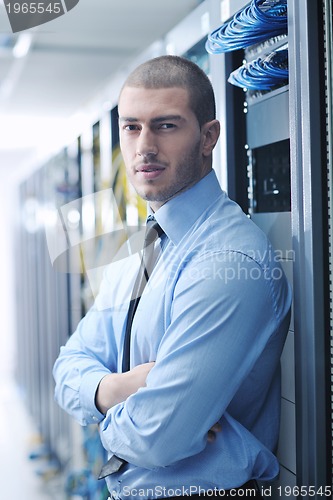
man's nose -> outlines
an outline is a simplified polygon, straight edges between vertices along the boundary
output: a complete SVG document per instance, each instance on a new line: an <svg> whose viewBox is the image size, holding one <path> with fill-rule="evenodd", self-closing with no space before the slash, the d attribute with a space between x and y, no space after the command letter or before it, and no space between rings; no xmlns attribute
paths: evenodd
<svg viewBox="0 0 333 500"><path fill-rule="evenodd" d="M147 129L143 130L142 128L137 144L137 155L149 160L149 157L158 155L158 148L155 136L153 132Z"/></svg>

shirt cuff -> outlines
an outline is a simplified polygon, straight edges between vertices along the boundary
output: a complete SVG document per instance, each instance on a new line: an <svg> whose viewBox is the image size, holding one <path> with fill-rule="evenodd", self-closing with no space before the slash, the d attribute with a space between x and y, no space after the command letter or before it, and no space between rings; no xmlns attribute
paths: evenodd
<svg viewBox="0 0 333 500"><path fill-rule="evenodd" d="M99 423L105 416L96 408L95 401L95 397L98 386L103 377L111 373L109 370L101 371L90 373L85 374L81 381L79 392L80 405L83 413L83 417L85 424Z"/></svg>

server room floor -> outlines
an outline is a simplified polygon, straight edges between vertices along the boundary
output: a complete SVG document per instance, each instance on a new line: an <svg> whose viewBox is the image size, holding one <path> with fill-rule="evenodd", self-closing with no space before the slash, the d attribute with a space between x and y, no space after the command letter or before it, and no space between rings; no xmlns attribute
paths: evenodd
<svg viewBox="0 0 333 500"><path fill-rule="evenodd" d="M40 477L36 471L44 465L38 460L29 460L29 454L38 440L37 434L31 418L24 405L18 389L11 375L0 373L1 378L0 391L0 471L1 499L6 500L65 500L59 477L46 480Z"/></svg>

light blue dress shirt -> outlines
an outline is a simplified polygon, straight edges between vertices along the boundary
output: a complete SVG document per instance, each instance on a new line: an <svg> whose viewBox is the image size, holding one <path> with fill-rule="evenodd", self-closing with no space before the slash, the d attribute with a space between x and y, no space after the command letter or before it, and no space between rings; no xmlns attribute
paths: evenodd
<svg viewBox="0 0 333 500"><path fill-rule="evenodd" d="M108 477L107 484L114 498L159 498L214 489L228 489L239 486L250 479L271 480L278 475L278 462L274 454L278 438L280 401L280 357L288 328L291 299L291 291L268 240L261 231L221 189L213 171L193 187L167 202L156 212L155 217L166 234L162 238L162 254L145 289L133 322L131 344L131 366L151 361L157 362L147 377L147 385L125 401L111 408L104 417L94 405L95 392L102 377L111 372L120 372L128 305L139 262L138 253L108 265L96 302L61 352L54 369L57 402L83 425L100 421L100 437L105 448L128 462L121 471ZM219 420L221 429L213 443L207 440L207 432Z"/></svg>

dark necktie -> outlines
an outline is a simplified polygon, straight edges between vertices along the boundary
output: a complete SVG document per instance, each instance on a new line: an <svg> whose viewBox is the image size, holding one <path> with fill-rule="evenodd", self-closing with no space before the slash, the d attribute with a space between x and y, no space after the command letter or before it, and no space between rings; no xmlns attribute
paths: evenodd
<svg viewBox="0 0 333 500"><path fill-rule="evenodd" d="M127 317L127 320L125 333L123 354L122 367L122 373L130 370L130 353L131 331L134 316L144 289L148 281L157 260L156 252L154 252L155 243L158 238L162 236L163 231L153 217L149 217L147 222L144 241L141 261L139 270L133 289ZM127 462L113 454L102 468L98 479L101 479L119 470Z"/></svg>

